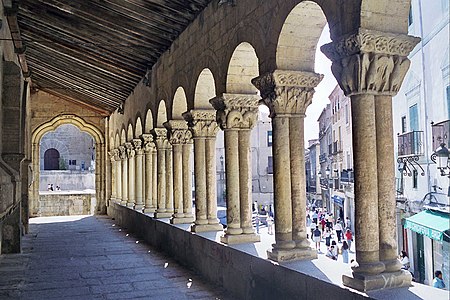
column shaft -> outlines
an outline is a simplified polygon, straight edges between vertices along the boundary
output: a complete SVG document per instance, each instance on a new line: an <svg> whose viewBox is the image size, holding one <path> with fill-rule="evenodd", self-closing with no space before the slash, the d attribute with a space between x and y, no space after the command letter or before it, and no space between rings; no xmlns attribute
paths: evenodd
<svg viewBox="0 0 450 300"><path fill-rule="evenodd" d="M290 157L291 187L292 209L292 238L296 243L296 247L301 248L309 248L310 244L306 237L306 186L305 163L304 150L305 152L304 141L304 115L296 114L290 117L289 125L290 131Z"/></svg>
<svg viewBox="0 0 450 300"><path fill-rule="evenodd" d="M157 153L158 162L157 165L157 209L154 217L159 217L162 215L159 213L166 213L166 152L165 148L161 147L158 144Z"/></svg>
<svg viewBox="0 0 450 300"><path fill-rule="evenodd" d="M182 164L182 159L183 151L182 153L183 148L181 144L174 144L173 147L173 190L174 210L175 214L174 215L175 218L180 218L184 217L183 208L183 172L184 172Z"/></svg>
<svg viewBox="0 0 450 300"><path fill-rule="evenodd" d="M143 199L143 154L139 152L136 156L136 185L136 204L135 209L140 211L142 210L144 206Z"/></svg>
<svg viewBox="0 0 450 300"><path fill-rule="evenodd" d="M117 177L115 182L116 186L116 202L119 203L121 202L122 196L122 163L119 157L119 160L116 161L116 177Z"/></svg>
<svg viewBox="0 0 450 300"><path fill-rule="evenodd" d="M225 147L225 159L226 181L226 191L227 213L227 224L226 235L234 235L241 234L243 231L241 227L240 217L239 182L239 134L238 130L232 129L228 129L224 131Z"/></svg>
<svg viewBox="0 0 450 300"><path fill-rule="evenodd" d="M252 183L251 170L250 147L250 137L251 129L242 129L238 131L239 137L239 141L238 145L239 149L239 167L238 171L239 177L239 184L240 206L240 223L244 234L253 234L254 232L252 222L252 212L251 208L252 204Z"/></svg>
<svg viewBox="0 0 450 300"><path fill-rule="evenodd" d="M273 142L272 146L273 150L274 184L274 190L275 230L275 244L273 245L274 249L291 249L295 247L295 242L292 241L292 215L291 192L291 178L289 170L290 162L290 146L289 123L289 117L280 115L272 118L273 134Z"/></svg>
<svg viewBox="0 0 450 300"><path fill-rule="evenodd" d="M145 199L144 212L147 213L151 213L155 211L153 204L153 179L152 181L153 173L152 154L152 150L145 152Z"/></svg>
<svg viewBox="0 0 450 300"><path fill-rule="evenodd" d="M207 215L206 189L206 174L205 151L205 138L194 138L194 162L195 184L195 209L196 217L195 224L202 225L208 224Z"/></svg>
<svg viewBox="0 0 450 300"><path fill-rule="evenodd" d="M384 265L379 262L379 234L378 211L378 193L377 170L377 147L375 117L375 104L373 95L365 94L351 95L352 121L355 182L354 186L355 202L355 235L356 257L359 267L352 268L355 273L376 274L381 273L384 269Z"/></svg>
<svg viewBox="0 0 450 300"><path fill-rule="evenodd" d="M110 200L115 203L117 195L116 194L116 183L115 185L116 179L116 166L117 162L116 162L113 157L111 160L111 178L110 182L111 188L111 193Z"/></svg>
<svg viewBox="0 0 450 300"><path fill-rule="evenodd" d="M166 212L169 213L173 213L174 211L173 194L173 168L172 153L172 149L171 145L167 142L166 151Z"/></svg>
<svg viewBox="0 0 450 300"><path fill-rule="evenodd" d="M397 234L396 217L395 184L395 171L393 131L392 122L392 96L375 96L375 108L377 151L378 199L379 236L380 254L380 260L383 261L388 272L394 272L400 270L401 265L397 259L397 245L396 238Z"/></svg>
<svg viewBox="0 0 450 300"><path fill-rule="evenodd" d="M129 158L128 163L128 196L127 207L129 207L133 208L135 204L136 201L135 196L135 157L133 156Z"/></svg>
<svg viewBox="0 0 450 300"><path fill-rule="evenodd" d="M156 212L157 207L158 191L158 160L157 151L155 147L152 152L152 207Z"/></svg>
<svg viewBox="0 0 450 300"><path fill-rule="evenodd" d="M207 206L207 212L208 224L219 224L217 216L217 202L216 187L217 183L216 176L216 151L215 144L216 139L214 135L214 137L208 137L205 142L205 146L206 178L206 184L207 192L206 196Z"/></svg>
<svg viewBox="0 0 450 300"><path fill-rule="evenodd" d="M191 151L192 145L190 144L182 144L182 167L183 185L182 183L183 189L183 213L185 218L192 218L193 222L192 205L192 173L190 159L191 155Z"/></svg>
<svg viewBox="0 0 450 300"><path fill-rule="evenodd" d="M128 201L128 158L124 158L122 161L122 196L121 203L122 205L126 205Z"/></svg>

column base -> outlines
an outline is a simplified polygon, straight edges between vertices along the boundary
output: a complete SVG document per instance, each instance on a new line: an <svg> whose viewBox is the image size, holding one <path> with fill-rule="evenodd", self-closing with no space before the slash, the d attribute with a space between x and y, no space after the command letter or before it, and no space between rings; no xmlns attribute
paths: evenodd
<svg viewBox="0 0 450 300"><path fill-rule="evenodd" d="M193 224L191 227L191 232L198 232L196 233L203 232L217 231L221 231L223 230L223 226L220 224Z"/></svg>
<svg viewBox="0 0 450 300"><path fill-rule="evenodd" d="M152 207L144 207L143 212L146 214L151 213L149 214L154 213L156 212L156 208Z"/></svg>
<svg viewBox="0 0 450 300"><path fill-rule="evenodd" d="M132 208L133 209L135 205L133 202L127 202L126 205L128 208Z"/></svg>
<svg viewBox="0 0 450 300"><path fill-rule="evenodd" d="M172 213L164 212L155 212L154 214L154 218L157 219L166 218L170 218L172 215Z"/></svg>
<svg viewBox="0 0 450 300"><path fill-rule="evenodd" d="M170 219L170 223L173 224L186 224L193 223L194 221L194 217L174 217Z"/></svg>
<svg viewBox="0 0 450 300"><path fill-rule="evenodd" d="M411 274L407 271L401 270L397 272L387 273L383 273L376 275L365 275L354 273L351 275L342 275L343 285L363 292L375 290L385 289L392 288L407 287L411 286L412 278Z"/></svg>
<svg viewBox="0 0 450 300"><path fill-rule="evenodd" d="M127 206L127 201L125 200L121 200L120 203L121 205L126 206Z"/></svg>
<svg viewBox="0 0 450 300"><path fill-rule="evenodd" d="M141 211L142 212L144 206L141 204L136 204L134 207L135 210L137 211Z"/></svg>
<svg viewBox="0 0 450 300"><path fill-rule="evenodd" d="M317 257L317 252L314 250L309 248L303 249L296 248L290 249L279 249L273 248L275 249L269 250L267 252L268 259L278 262L290 261L303 260L309 260L316 259Z"/></svg>
<svg viewBox="0 0 450 300"><path fill-rule="evenodd" d="M246 234L232 235L226 234L223 236L221 236L220 241L223 243L230 245L234 244L238 244L251 243L260 242L260 236L254 233L250 233L252 234Z"/></svg>

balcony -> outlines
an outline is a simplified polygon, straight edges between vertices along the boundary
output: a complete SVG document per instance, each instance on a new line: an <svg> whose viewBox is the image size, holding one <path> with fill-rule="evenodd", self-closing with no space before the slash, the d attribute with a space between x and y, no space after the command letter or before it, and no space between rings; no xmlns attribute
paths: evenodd
<svg viewBox="0 0 450 300"><path fill-rule="evenodd" d="M352 170L350 169L346 170L343 170L341 173L340 180L342 184L349 184L354 182L354 178L353 174L354 174Z"/></svg>
<svg viewBox="0 0 450 300"><path fill-rule="evenodd" d="M432 143L433 147L432 150L435 151L443 142L448 148L450 144L450 120L445 120L447 121L439 122L441 123L432 124Z"/></svg>
<svg viewBox="0 0 450 300"><path fill-rule="evenodd" d="M340 141L335 141L337 142L333 142L333 152L331 153L336 154L342 152L342 142Z"/></svg>
<svg viewBox="0 0 450 300"><path fill-rule="evenodd" d="M423 137L423 131L412 131L402 134L398 134L398 156L399 158L411 156L424 156Z"/></svg>

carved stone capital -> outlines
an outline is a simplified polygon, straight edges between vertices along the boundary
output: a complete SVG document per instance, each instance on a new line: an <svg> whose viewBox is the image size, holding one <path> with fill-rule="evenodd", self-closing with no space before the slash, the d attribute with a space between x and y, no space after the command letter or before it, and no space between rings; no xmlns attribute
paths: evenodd
<svg viewBox="0 0 450 300"><path fill-rule="evenodd" d="M170 134L170 136L169 140L172 145L179 144L187 144L192 143L192 134L185 120L171 120L163 124L166 127Z"/></svg>
<svg viewBox="0 0 450 300"><path fill-rule="evenodd" d="M258 105L261 98L257 95L237 94L223 94L222 96L211 99L210 102L217 111L216 120L222 130L231 129L252 129L256 124L258 113Z"/></svg>
<svg viewBox="0 0 450 300"><path fill-rule="evenodd" d="M154 139L156 146L157 149L164 149L168 148L168 138L167 133L168 133L166 128L154 128L152 131L154 135Z"/></svg>
<svg viewBox="0 0 450 300"><path fill-rule="evenodd" d="M111 162L119 161L120 159L120 153L119 149L112 149L112 150L108 152L108 153L110 157Z"/></svg>
<svg viewBox="0 0 450 300"><path fill-rule="evenodd" d="M149 134L142 134L141 137L143 141L143 148L146 154L151 153L151 152L155 147L156 146L154 142L153 135Z"/></svg>
<svg viewBox="0 0 450 300"><path fill-rule="evenodd" d="M374 31L361 28L358 33L346 36L339 40L322 46L321 50L326 56L332 60L332 71L344 93L348 96L356 94L368 93L378 95L395 95L399 90L410 64L408 56L420 39L412 36Z"/></svg>
<svg viewBox="0 0 450 300"><path fill-rule="evenodd" d="M272 118L276 115L305 114L307 108L311 103L314 92L314 88L318 85L323 78L323 75L310 72L280 70L276 70L272 73L267 73L252 80L252 83L261 91L262 100L270 109Z"/></svg>
<svg viewBox="0 0 450 300"><path fill-rule="evenodd" d="M136 153L133 145L132 142L127 142L123 145L125 145L127 153L127 157L129 158L133 158L134 157Z"/></svg>
<svg viewBox="0 0 450 300"><path fill-rule="evenodd" d="M193 110L184 113L183 116L187 123L190 131L192 132L194 138L215 138L219 128L216 121L216 110Z"/></svg>
<svg viewBox="0 0 450 300"><path fill-rule="evenodd" d="M119 151L120 159L125 160L123 159L127 159L127 150L125 146L119 146L118 149Z"/></svg>
<svg viewBox="0 0 450 300"><path fill-rule="evenodd" d="M142 147L142 140L140 139L133 139L132 141L134 148L136 152L136 155L143 155L144 149Z"/></svg>

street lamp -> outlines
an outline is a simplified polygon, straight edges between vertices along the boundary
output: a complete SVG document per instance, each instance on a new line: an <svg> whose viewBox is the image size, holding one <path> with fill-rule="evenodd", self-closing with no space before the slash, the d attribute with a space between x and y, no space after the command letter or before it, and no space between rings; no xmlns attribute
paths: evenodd
<svg viewBox="0 0 450 300"><path fill-rule="evenodd" d="M445 143L441 143L440 145L431 156L431 160L435 163L437 164L437 169L439 169L441 174L439 175L444 176L448 176L450 179L450 152L446 146L445 147ZM446 170L448 170L447 174Z"/></svg>

